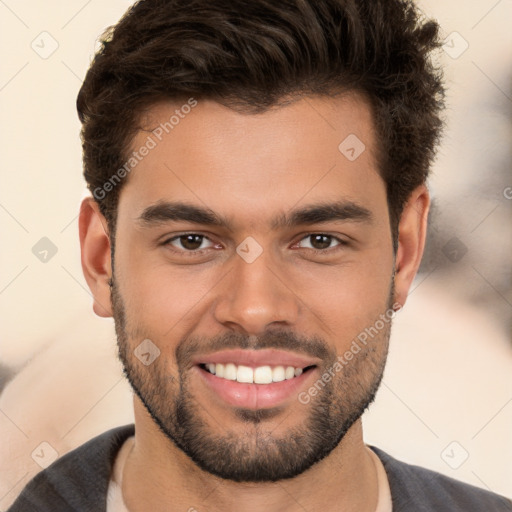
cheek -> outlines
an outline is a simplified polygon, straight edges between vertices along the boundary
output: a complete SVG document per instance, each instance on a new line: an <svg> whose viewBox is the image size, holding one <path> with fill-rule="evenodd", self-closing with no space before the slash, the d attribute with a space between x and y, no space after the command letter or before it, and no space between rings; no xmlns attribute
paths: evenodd
<svg viewBox="0 0 512 512"><path fill-rule="evenodd" d="M315 315L310 317L321 324L319 326L328 338L333 339L340 350L361 332L373 325L388 309L392 283L393 257L383 255L382 251L373 251L373 254L367 254L365 258L355 259L346 265L341 265L337 267L320 267L310 276L297 278L297 282L301 281L299 296L303 299L309 310Z"/></svg>
<svg viewBox="0 0 512 512"><path fill-rule="evenodd" d="M162 261L161 255L158 261L150 255L132 252L129 258L120 259L119 264L116 268L116 276L126 306L129 325L138 326L148 337L152 336L156 339L163 340L170 336L174 338L181 337L192 328L192 319L197 319L198 315L204 314L209 293L221 277L219 270L203 268L192 269L192 266L173 267Z"/></svg>

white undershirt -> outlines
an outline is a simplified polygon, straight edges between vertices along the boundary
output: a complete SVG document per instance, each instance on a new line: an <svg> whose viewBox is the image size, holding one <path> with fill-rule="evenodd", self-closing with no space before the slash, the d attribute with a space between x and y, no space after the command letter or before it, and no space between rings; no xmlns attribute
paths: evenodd
<svg viewBox="0 0 512 512"><path fill-rule="evenodd" d="M130 436L123 444L116 458L107 494L107 512L129 512L124 502L122 492L122 478L124 466L127 458L132 448L134 440L134 436ZM392 512L392 502L389 484L386 472L384 467L378 456L368 447L377 472L378 486L378 502L375 512Z"/></svg>
<svg viewBox="0 0 512 512"><path fill-rule="evenodd" d="M132 448L134 440L134 436L130 436L123 444L116 457L107 493L107 501L106 512L129 512L129 511L124 502L123 498L121 484L122 486L122 476L126 460Z"/></svg>
<svg viewBox="0 0 512 512"><path fill-rule="evenodd" d="M378 500L376 510L375 512L392 512L392 501L389 483L385 469L379 457L368 447L367 448L371 455L374 462L377 473L378 485Z"/></svg>

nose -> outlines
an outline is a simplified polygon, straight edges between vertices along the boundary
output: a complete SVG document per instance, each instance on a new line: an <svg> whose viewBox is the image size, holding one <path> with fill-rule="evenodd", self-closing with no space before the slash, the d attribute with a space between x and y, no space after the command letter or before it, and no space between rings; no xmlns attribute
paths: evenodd
<svg viewBox="0 0 512 512"><path fill-rule="evenodd" d="M218 295L214 308L214 314L217 321L229 329L249 335L262 335L269 327L290 327L296 323L300 312L300 299L293 290L293 286L280 269L280 265L273 261L269 254L265 251L254 261L249 263L236 254L231 270L218 288Z"/></svg>

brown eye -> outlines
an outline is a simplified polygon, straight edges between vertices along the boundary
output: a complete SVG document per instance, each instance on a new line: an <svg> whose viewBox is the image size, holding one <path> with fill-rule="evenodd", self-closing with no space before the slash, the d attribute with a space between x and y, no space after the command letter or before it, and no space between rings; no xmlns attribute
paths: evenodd
<svg viewBox="0 0 512 512"><path fill-rule="evenodd" d="M332 237L326 235L322 235L320 234L318 235L312 235L310 236L311 242L312 247L316 249L325 249L329 247L331 243L332 239Z"/></svg>
<svg viewBox="0 0 512 512"><path fill-rule="evenodd" d="M330 235L322 234L310 234L303 238L300 243L299 242L300 247L308 248L316 250L325 250L336 246L337 245L342 245L342 242L338 239ZM334 242L336 242L335 246L330 245Z"/></svg>
<svg viewBox="0 0 512 512"><path fill-rule="evenodd" d="M190 252L199 250L204 249L208 247L208 245L204 245L205 242L210 241L203 235L190 233L175 237L168 241L167 243L173 247L182 251L183 252Z"/></svg>
<svg viewBox="0 0 512 512"><path fill-rule="evenodd" d="M203 239L204 238L200 235L184 235L179 238L181 243L183 247L189 250L195 250L199 249L202 243Z"/></svg>

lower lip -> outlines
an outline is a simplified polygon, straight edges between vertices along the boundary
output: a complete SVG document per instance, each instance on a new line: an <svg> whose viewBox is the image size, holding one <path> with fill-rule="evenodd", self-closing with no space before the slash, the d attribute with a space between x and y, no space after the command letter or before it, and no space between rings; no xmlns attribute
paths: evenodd
<svg viewBox="0 0 512 512"><path fill-rule="evenodd" d="M291 398L296 397L302 388L306 387L306 383L315 372L316 374L316 368L312 368L297 377L279 382L275 382L267 384L242 383L218 377L205 370L198 366L193 367L198 371L200 377L210 390L211 390L225 402L236 407L251 409L255 410L259 409L276 407L280 405Z"/></svg>

